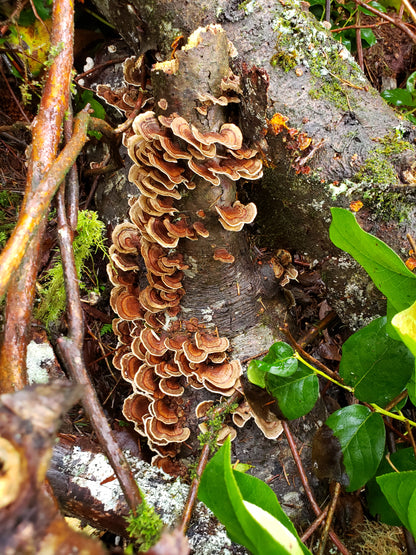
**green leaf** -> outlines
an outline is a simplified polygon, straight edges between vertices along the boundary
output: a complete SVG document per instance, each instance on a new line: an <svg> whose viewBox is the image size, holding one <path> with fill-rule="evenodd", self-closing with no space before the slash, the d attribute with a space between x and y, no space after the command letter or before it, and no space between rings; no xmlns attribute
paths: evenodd
<svg viewBox="0 0 416 555"><path fill-rule="evenodd" d="M394 526L400 526L401 522L382 492L377 482L377 477L383 475L395 472L393 466L400 471L416 470L416 461L414 456L413 447L401 449L390 455L391 464L387 461L386 457L383 458L377 470L376 476L369 481L366 486L366 496L368 505L370 512L373 516L378 518L385 523Z"/></svg>
<svg viewBox="0 0 416 555"><path fill-rule="evenodd" d="M319 396L319 382L317 377L312 370L302 364L299 364L299 369L291 375L286 377L267 373L265 379L267 391L277 400L279 409L286 418L290 420L298 418L310 412L314 406Z"/></svg>
<svg viewBox="0 0 416 555"><path fill-rule="evenodd" d="M275 374L281 376L289 376L298 370L298 361L294 356L294 351L287 343L281 342L275 342L270 348L266 356L261 360L254 360L250 362L248 367L247 376L251 383L264 388L266 387L265 380L265 374L268 373Z"/></svg>
<svg viewBox="0 0 416 555"><path fill-rule="evenodd" d="M377 482L386 498L404 526L414 534L416 530L413 526L412 530L409 518L409 510L412 510L415 504L415 500L411 500L416 488L416 471L407 471L403 472L394 472L377 477ZM414 518L412 518L412 526L414 522Z"/></svg>
<svg viewBox="0 0 416 555"><path fill-rule="evenodd" d="M350 481L346 491L354 491L362 487L375 473L383 455L385 443L385 430L383 420L380 414L371 412L367 407L360 405L351 405L336 411L327 419L326 423L333 431L340 443L343 455L343 463Z"/></svg>
<svg viewBox="0 0 416 555"><path fill-rule="evenodd" d="M361 36L362 38L367 44L370 47L377 43L377 41L376 37L374 33L371 29L361 29Z"/></svg>
<svg viewBox="0 0 416 555"><path fill-rule="evenodd" d="M202 476L198 494L199 499L205 503L225 526L232 541L242 544L255 555L262 555L266 553L273 555L301 555L310 553L300 541L292 524L281 508L273 491L262 481L252 476L232 470L230 462L230 442L228 438L224 444L209 462Z"/></svg>
<svg viewBox="0 0 416 555"><path fill-rule="evenodd" d="M361 402L374 403L384 406L402 392L413 373L415 364L414 357L402 342L393 340L387 333L386 328L387 317L382 317L374 320L368 325L354 333L344 344L342 358L340 364L340 375L347 385L354 387L354 394Z"/></svg>
<svg viewBox="0 0 416 555"><path fill-rule="evenodd" d="M339 248L349 253L368 273L378 289L386 296L397 312L407 308L416 300L416 277L405 265L398 255L382 241L361 229L352 213L342 208L330 208L333 218L329 232L331 241Z"/></svg>
<svg viewBox="0 0 416 555"><path fill-rule="evenodd" d="M393 326L397 331L400 337L403 342L408 348L415 357L416 355L416 301L411 307L398 313L393 317L391 322Z"/></svg>
<svg viewBox="0 0 416 555"><path fill-rule="evenodd" d="M412 94L413 94L415 90L415 86L416 72L413 72L408 78L406 84L406 89Z"/></svg>
<svg viewBox="0 0 416 555"><path fill-rule="evenodd" d="M380 95L389 103L395 106L406 106L411 107L416 106L416 101L413 96L408 90L400 89L392 89L383 91Z"/></svg>

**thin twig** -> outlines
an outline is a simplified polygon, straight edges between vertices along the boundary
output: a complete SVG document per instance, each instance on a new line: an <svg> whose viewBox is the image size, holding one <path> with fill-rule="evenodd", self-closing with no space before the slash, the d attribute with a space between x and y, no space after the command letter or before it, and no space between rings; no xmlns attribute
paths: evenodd
<svg viewBox="0 0 416 555"><path fill-rule="evenodd" d="M285 335L293 349L298 352L301 356L311 364L319 369L326 374L331 378L336 380L342 382L341 378L337 374L331 370L325 365L316 359L311 355L304 350L295 340L290 332L287 324L283 324L285 325L279 328L281 332Z"/></svg>
<svg viewBox="0 0 416 555"><path fill-rule="evenodd" d="M414 8L409 1L410 0L402 0L402 6L404 6L415 23L416 23L416 12Z"/></svg>
<svg viewBox="0 0 416 555"><path fill-rule="evenodd" d="M412 431L411 427L409 422L406 422L406 428L414 453L415 458L416 456L416 444Z"/></svg>
<svg viewBox="0 0 416 555"><path fill-rule="evenodd" d="M66 193L66 211L69 224L74 234L77 228L79 204L79 182L76 162L74 163L67 176L67 187L63 189ZM73 131L73 111L71 103L70 103L64 123L64 132L65 142L68 143L72 137Z"/></svg>
<svg viewBox="0 0 416 555"><path fill-rule="evenodd" d="M308 331L303 337L299 339L297 343L303 348L308 344L320 333L327 328L330 323L338 316L334 311L330 311L319 323L311 327Z"/></svg>
<svg viewBox="0 0 416 555"><path fill-rule="evenodd" d="M328 536L331 526L335 510L341 490L341 486L339 482L336 482L333 496L328 510L328 514L323 531L321 537L320 541L319 548L317 555L324 555L326 545Z"/></svg>
<svg viewBox="0 0 416 555"><path fill-rule="evenodd" d="M414 239L410 233L409 232L406 236L407 240L408 240L411 247L413 251L413 255L414 253L416 256L416 243Z"/></svg>
<svg viewBox="0 0 416 555"><path fill-rule="evenodd" d="M301 481L312 508L316 516L320 516L321 512L322 512L313 495L306 475L303 468L302 462L298 453L294 439L291 433L289 425L286 421L282 421L282 425L294 459L296 465L298 470ZM331 529L329 535L334 544L343 555L350 555L349 552L339 539L337 535Z"/></svg>
<svg viewBox="0 0 416 555"><path fill-rule="evenodd" d="M202 474L208 461L210 450L210 443L205 443L202 449L196 471L196 475L192 482L184 509L182 515L182 520L179 529L185 534L189 524L197 497L198 490ZM242 394L236 390L228 399L214 410L210 416L211 419L222 413L241 398Z"/></svg>
<svg viewBox="0 0 416 555"><path fill-rule="evenodd" d="M74 134L71 140L64 148L48 172L38 184L36 191L25 197L26 201L22 207L18 221L9 239L0 256L0 297L4 294L13 275L19 266L28 247L30 240L36 233L40 223L46 214L52 199L60 184L71 167L83 146L88 139L87 130L89 116L85 110L76 117Z"/></svg>
<svg viewBox="0 0 416 555"><path fill-rule="evenodd" d="M0 72L5 83L16 105L26 121L30 124L30 120L25 112L22 107L21 104L14 93L9 83L3 70L3 62L4 61L0 60Z"/></svg>
<svg viewBox="0 0 416 555"><path fill-rule="evenodd" d="M402 21L395 17L393 17L378 10L370 5L366 3L361 0L356 0L356 3L381 18L391 23L408 35L412 41L416 43L416 34Z"/></svg>
<svg viewBox="0 0 416 555"><path fill-rule="evenodd" d="M362 71L364 71L364 64L363 49L361 37L361 30L359 26L360 24L360 12L357 8L356 13L356 25L357 25L355 33L356 35L356 41L357 53L358 63Z"/></svg>
<svg viewBox="0 0 416 555"><path fill-rule="evenodd" d="M305 543L309 538L322 523L325 519L327 515L328 511L328 507L326 507L323 512L319 515L303 534L300 539L301 539L302 543Z"/></svg>

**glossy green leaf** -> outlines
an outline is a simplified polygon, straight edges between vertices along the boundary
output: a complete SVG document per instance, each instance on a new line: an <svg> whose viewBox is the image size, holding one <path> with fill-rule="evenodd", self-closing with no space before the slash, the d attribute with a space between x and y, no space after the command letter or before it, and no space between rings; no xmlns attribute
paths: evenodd
<svg viewBox="0 0 416 555"><path fill-rule="evenodd" d="M402 89L389 89L382 92L381 95L387 102L395 106L406 106L411 107L416 106L416 100L413 96L408 90Z"/></svg>
<svg viewBox="0 0 416 555"><path fill-rule="evenodd" d="M202 476L198 494L199 499L207 505L224 525L232 541L242 544L254 555L262 555L266 553L273 555L301 555L310 553L300 541L292 524L281 508L273 491L262 481L252 476L233 470L230 461L230 442L228 438L225 443L214 456L208 464Z"/></svg>
<svg viewBox="0 0 416 555"><path fill-rule="evenodd" d="M354 491L362 487L375 473L383 455L385 443L385 430L383 420L380 414L371 412L368 408L362 405L351 405L336 411L327 419L326 423L333 431L340 443L343 455L343 463L350 481L346 491Z"/></svg>
<svg viewBox="0 0 416 555"><path fill-rule="evenodd" d="M310 412L314 406L319 396L319 382L317 376L309 368L302 364L299 364L299 368L296 372L289 376L279 376L268 373L265 378L266 388L271 395L276 398L279 409L286 418L290 420L298 418Z"/></svg>
<svg viewBox="0 0 416 555"><path fill-rule="evenodd" d="M404 472L394 472L377 477L377 481L384 495L404 526L413 533L411 525L409 518L409 509L413 508L415 501L413 500L411 506L410 503L416 489L416 471L406 471ZM414 520L412 517L412 525Z"/></svg>
<svg viewBox="0 0 416 555"><path fill-rule="evenodd" d="M414 455L413 448L409 448L401 449L390 455L391 465L384 456L379 466L375 477L368 481L366 488L366 495L368 507L372 515L378 518L385 523L394 526L400 526L401 522L382 492L377 482L377 477L386 474L395 472L394 467L401 472L403 471L416 470L416 460Z"/></svg>
<svg viewBox="0 0 416 555"><path fill-rule="evenodd" d="M368 325L356 332L344 343L342 357L340 364L340 374L346 384L353 387L355 396L361 401L369 403L375 403L384 406L402 392L414 371L415 360L408 348L400 341L395 341L387 334L386 327L387 317L382 317L374 320Z"/></svg>
<svg viewBox="0 0 416 555"><path fill-rule="evenodd" d="M376 44L377 42L376 36L375 36L374 32L370 29L361 29L361 37L367 44L370 47Z"/></svg>
<svg viewBox="0 0 416 555"><path fill-rule="evenodd" d="M411 307L398 313L393 317L391 322L393 327L396 329L401 339L414 356L416 356L416 301Z"/></svg>
<svg viewBox="0 0 416 555"><path fill-rule="evenodd" d="M347 210L339 208L331 208L332 220L329 232L331 241L339 248L349 253L367 272L377 287L388 299L393 306L396 312L406 309L416 300L416 276L405 265L398 255L382 241L361 229L352 213Z"/></svg>
<svg viewBox="0 0 416 555"><path fill-rule="evenodd" d="M416 489L415 489L409 501L408 509L409 529L411 532L414 538L416 538Z"/></svg>
<svg viewBox="0 0 416 555"><path fill-rule="evenodd" d="M260 361L252 360L249 364L247 368L247 377L249 381L253 384L258 386L264 388L266 387L265 378L265 371L261 369L258 363Z"/></svg>
<svg viewBox="0 0 416 555"><path fill-rule="evenodd" d="M406 84L406 88L411 94L414 93L415 89L416 72L413 72L408 78Z"/></svg>

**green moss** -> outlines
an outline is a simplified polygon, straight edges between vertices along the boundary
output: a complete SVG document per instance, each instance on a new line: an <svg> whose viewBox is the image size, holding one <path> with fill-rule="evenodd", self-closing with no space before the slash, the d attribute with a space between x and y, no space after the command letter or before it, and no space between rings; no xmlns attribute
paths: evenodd
<svg viewBox="0 0 416 555"><path fill-rule="evenodd" d="M126 530L139 549L143 552L148 551L160 538L163 527L163 523L153 507L151 506L143 499L143 502L136 508L136 515L130 514L126 519L128 523Z"/></svg>
<svg viewBox="0 0 416 555"><path fill-rule="evenodd" d="M272 67L280 67L285 71L289 71L299 65L309 68L313 78L310 94L313 98L325 98L339 108L345 111L351 109L353 101L347 97L350 84L362 87L365 83L365 79L356 63L343 45L331 39L326 29L310 14L303 13L293 1L288 0L283 11L276 14L273 23L276 34L276 51L270 61Z"/></svg>
<svg viewBox="0 0 416 555"><path fill-rule="evenodd" d="M103 241L103 232L105 228L104 223L99 220L96 212L90 211L79 211L78 218L77 234L73 243L74 256L78 279L81 280L85 267L86 260L99 248L104 254L106 251ZM40 302L38 306L35 310L35 317L48 326L57 320L65 308L66 302L66 297L62 264L60 256L54 265L47 273L45 279L45 283L40 293ZM85 285L80 280L80 287L85 289Z"/></svg>
<svg viewBox="0 0 416 555"><path fill-rule="evenodd" d="M222 412L218 413L217 410L218 407L214 406L210 407L207 412L208 421L206 422L207 428L207 432L201 433L198 437L201 449L205 444L209 444L211 452L214 452L218 438L219 433L224 424L225 416L237 408L238 404L232 404L234 405L227 406Z"/></svg>
<svg viewBox="0 0 416 555"><path fill-rule="evenodd" d="M350 197L357 197L374 212L377 217L385 221L394 220L402 222L408 218L410 209L409 204L405 200L402 193L391 188L400 186L400 180L394 164L396 157L407 150L415 151L415 147L403 139L401 130L396 130L377 140L378 146L371 151L366 161L350 181L346 181L333 189L334 196L345 194Z"/></svg>

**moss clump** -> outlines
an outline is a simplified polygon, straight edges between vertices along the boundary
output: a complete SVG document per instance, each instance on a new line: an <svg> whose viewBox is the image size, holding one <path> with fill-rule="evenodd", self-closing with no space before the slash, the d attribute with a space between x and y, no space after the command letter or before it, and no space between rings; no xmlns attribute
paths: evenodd
<svg viewBox="0 0 416 555"><path fill-rule="evenodd" d="M126 518L128 525L126 529L132 539L141 552L147 552L160 538L163 527L163 523L153 507L148 504L144 498L143 501L137 508L136 515L131 514Z"/></svg>
<svg viewBox="0 0 416 555"><path fill-rule="evenodd" d="M14 193L4 190L0 192L0 250L3 248L15 225L17 219L18 211L21 201L21 196L16 193Z"/></svg>
<svg viewBox="0 0 416 555"><path fill-rule="evenodd" d="M270 61L273 67L279 66L285 71L289 71L299 65L309 68L313 78L312 87L309 93L313 98L325 98L344 111L352 109L351 102L347 97L349 85L364 86L366 82L358 66L343 45L332 40L327 31L312 15L303 13L296 4L288 0L283 11L276 14L274 20L273 25L277 34L276 51Z"/></svg>
<svg viewBox="0 0 416 555"><path fill-rule="evenodd" d="M92 211L80 211L78 217L77 234L73 243L74 256L78 279L81 280L85 265L86 260L99 248L104 254L106 251L103 240L104 223L99 220L96 212ZM40 293L40 302L35 312L35 317L48 326L57 320L65 308L66 302L66 296L64 284L64 277L62 263L59 256L57 260L51 269L46 273L44 285ZM80 281L80 287L86 289L85 285Z"/></svg>
<svg viewBox="0 0 416 555"><path fill-rule="evenodd" d="M199 434L198 438L201 449L205 444L209 444L211 453L215 451L219 433L222 428L224 424L225 417L236 409L238 405L234 404L232 405L226 406L222 412L217 412L218 407L214 406L210 407L207 411L206 415L208 419L206 423L207 431L204 433Z"/></svg>
<svg viewBox="0 0 416 555"><path fill-rule="evenodd" d="M407 218L409 213L409 208L403 199L403 195L399 192L392 191L392 187L396 187L400 185L400 181L394 163L394 157L400 154L407 150L414 150L414 147L404 140L403 140L400 130L396 130L377 140L379 146L372 150L368 158L357 174L353 177L352 181L359 184L362 192L362 197L366 202L375 212L377 216L386 221L395 219L400 223Z"/></svg>

